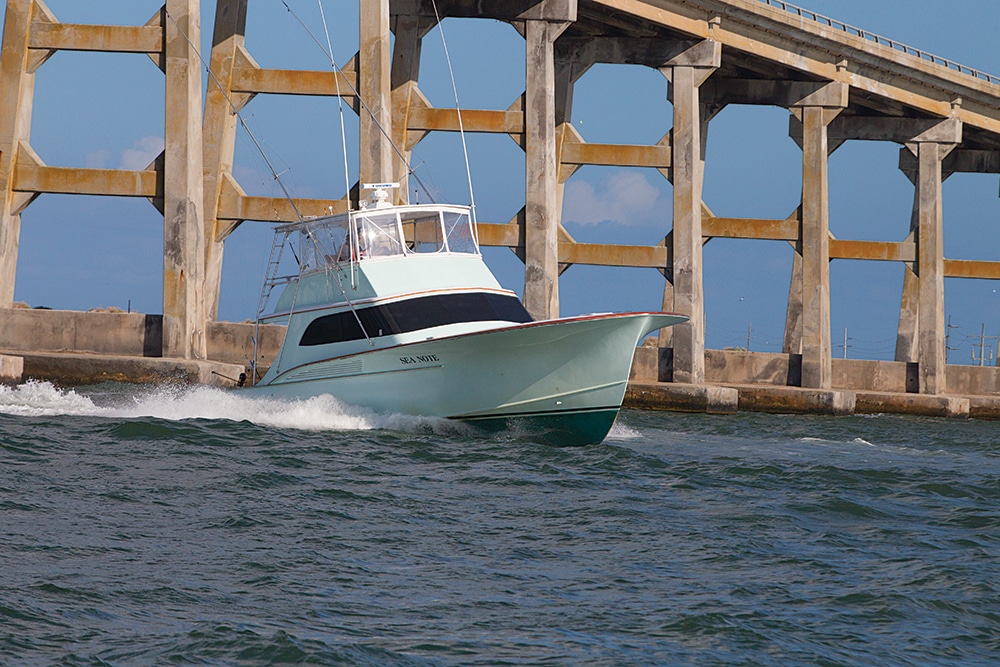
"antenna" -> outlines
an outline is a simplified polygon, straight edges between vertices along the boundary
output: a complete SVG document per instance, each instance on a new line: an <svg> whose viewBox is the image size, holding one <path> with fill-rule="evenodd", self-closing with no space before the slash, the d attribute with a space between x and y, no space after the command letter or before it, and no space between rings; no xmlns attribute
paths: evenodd
<svg viewBox="0 0 1000 667"><path fill-rule="evenodd" d="M390 198L388 192L390 190L395 190L401 187L399 183L394 182L390 183L384 183L362 184L361 190L372 190L367 205L362 205L363 208L378 208L391 206Z"/></svg>

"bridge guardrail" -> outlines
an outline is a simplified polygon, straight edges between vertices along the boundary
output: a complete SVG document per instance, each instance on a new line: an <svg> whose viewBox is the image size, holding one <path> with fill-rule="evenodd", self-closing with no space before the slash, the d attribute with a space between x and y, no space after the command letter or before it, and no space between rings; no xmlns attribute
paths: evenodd
<svg viewBox="0 0 1000 667"><path fill-rule="evenodd" d="M757 0L760 2L861 38L919 58L924 60L993 84L1000 84L1000 77L977 70L907 45L814 12L780 0Z"/></svg>

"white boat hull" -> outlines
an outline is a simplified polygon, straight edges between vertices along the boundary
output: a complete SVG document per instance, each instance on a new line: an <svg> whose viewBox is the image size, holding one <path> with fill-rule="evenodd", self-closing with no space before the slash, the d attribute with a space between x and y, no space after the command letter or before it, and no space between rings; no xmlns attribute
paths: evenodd
<svg viewBox="0 0 1000 667"><path fill-rule="evenodd" d="M586 316L516 325L480 332L438 338L309 363L282 371L267 383L248 390L282 398L305 398L327 393L349 404L366 407L376 411L451 418L472 422L488 428L502 428L513 421L528 421L532 428L542 427L542 438L563 444L585 444L602 441L611 427L623 401L636 344L648 332L686 320L683 316L661 313L630 313Z"/></svg>

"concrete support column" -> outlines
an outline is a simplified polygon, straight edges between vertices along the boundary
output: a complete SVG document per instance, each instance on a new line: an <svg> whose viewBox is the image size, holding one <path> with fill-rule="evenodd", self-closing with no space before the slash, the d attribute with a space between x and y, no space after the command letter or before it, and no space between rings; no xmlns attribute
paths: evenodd
<svg viewBox="0 0 1000 667"><path fill-rule="evenodd" d="M572 111L575 83L591 67L593 63L580 63L568 58L562 57L557 53L555 57L555 73L554 77L555 95L556 161L557 167L556 208L561 223L561 214L563 209L565 185L569 178L579 169L581 165L562 164L562 153L564 144L570 140L583 141L572 124Z"/></svg>
<svg viewBox="0 0 1000 667"><path fill-rule="evenodd" d="M690 320L672 328L673 364L673 382L703 384L705 375L704 343L705 321L702 256L703 236L702 232L704 159L703 125L708 120L702 118L703 109L699 97L699 88L721 63L721 48L718 43L706 40L677 57L660 70L669 78L673 113L672 146L673 222L672 242L673 268L672 290L674 311L688 316Z"/></svg>
<svg viewBox="0 0 1000 667"><path fill-rule="evenodd" d="M673 332L673 378L675 382L698 384L704 383L704 301L702 253L703 241L701 213L704 157L701 150L701 124L699 116L698 87L703 73L692 67L675 67L672 73L674 119L673 128L673 243L674 257L673 284L674 310L691 318L687 322L675 327Z"/></svg>
<svg viewBox="0 0 1000 667"><path fill-rule="evenodd" d="M224 224L217 219L219 200L225 176L231 175L238 123L237 113L250 99L249 95L233 95L232 82L237 55L244 48L247 13L246 0L218 0L210 65L212 73L206 91L204 127L204 229L206 253L204 294L206 318L213 321L217 319L225 238L236 228L236 223Z"/></svg>
<svg viewBox="0 0 1000 667"><path fill-rule="evenodd" d="M164 252L163 355L176 358L205 358L207 354L205 336L204 265L205 261L202 120L202 81L200 61L197 50L200 40L200 0L166 0L166 87L164 173Z"/></svg>
<svg viewBox="0 0 1000 667"><path fill-rule="evenodd" d="M807 388L830 389L832 382L830 315L830 284L829 267L830 255L828 157L842 140L831 143L828 136L828 126L848 104L849 88L844 83L816 84L799 92L803 96L790 106L793 116L791 134L803 150L802 201L799 212L800 229L790 291L783 350L787 353L801 352L802 358L801 386Z"/></svg>
<svg viewBox="0 0 1000 667"><path fill-rule="evenodd" d="M947 352L945 345L943 228L942 183L951 174L944 171L943 161L962 140L962 123L954 117L940 121L906 142L900 156L900 167L915 186L910 238L916 241L916 262L906 266L897 337L896 361L918 362L917 386L921 394L945 394ZM955 112L960 107L960 100L953 103Z"/></svg>
<svg viewBox="0 0 1000 667"><path fill-rule="evenodd" d="M794 110L803 124L803 176L801 240L802 248L802 293L803 297L802 340L802 387L826 389L831 388L832 378L830 312L829 241L829 212L828 149L827 126L841 110L814 106L805 106Z"/></svg>
<svg viewBox="0 0 1000 667"><path fill-rule="evenodd" d="M29 141L35 76L29 61L29 35L32 18L36 11L44 11L44 5L37 5L31 0L16 0L7 3L3 34L2 52L0 52L0 198L0 308L10 308L13 304L19 241L20 213L32 198L13 192L13 177L19 146Z"/></svg>
<svg viewBox="0 0 1000 667"><path fill-rule="evenodd" d="M368 110L363 107L359 110L360 124L360 183L389 182L393 176L391 139L392 135L391 52L389 0L360 0L360 46L357 66L359 74L359 95Z"/></svg>
<svg viewBox="0 0 1000 667"><path fill-rule="evenodd" d="M789 105L793 115L789 132L803 150L802 203L797 213L800 223L799 238L795 244L796 255L793 264L783 349L786 354L802 354L801 386L806 388L829 389L832 384L830 313L830 280L829 269L830 255L828 159L830 154L843 143L843 137L830 142L827 126L848 106L849 86L839 83L804 85L793 92L799 98Z"/></svg>
<svg viewBox="0 0 1000 667"><path fill-rule="evenodd" d="M559 317L558 276L558 236L559 216L557 191L558 169L556 150L556 115L554 42L569 23L527 19L525 23L526 57L525 128L526 136L525 271L525 307L535 320Z"/></svg>
<svg viewBox="0 0 1000 667"><path fill-rule="evenodd" d="M803 283L802 275L803 267L801 242L793 244L794 250L792 272L789 291L782 351L786 354L802 354Z"/></svg>
<svg viewBox="0 0 1000 667"><path fill-rule="evenodd" d="M668 252L668 267L663 273L665 278L665 282L662 303L662 310L665 312L676 312L675 307L673 281L673 238L671 233L664 240L664 244L667 248ZM657 338L657 347L661 349L673 348L673 331L677 326L672 326L659 330ZM672 361L670 367L672 370Z"/></svg>
<svg viewBox="0 0 1000 667"><path fill-rule="evenodd" d="M943 394L946 389L945 382L946 352L945 348L943 227L941 162L950 149L937 143L918 143L917 147L918 171L917 194L919 211L917 243L918 247L919 310L918 335L919 391L925 394Z"/></svg>
<svg viewBox="0 0 1000 667"><path fill-rule="evenodd" d="M900 309L894 361L905 362L916 362L918 358L917 347L917 334L919 323L919 279L917 273L917 267L915 263L904 263L904 278ZM916 239L919 233L919 216L920 204L919 189L915 187L910 226L910 239Z"/></svg>

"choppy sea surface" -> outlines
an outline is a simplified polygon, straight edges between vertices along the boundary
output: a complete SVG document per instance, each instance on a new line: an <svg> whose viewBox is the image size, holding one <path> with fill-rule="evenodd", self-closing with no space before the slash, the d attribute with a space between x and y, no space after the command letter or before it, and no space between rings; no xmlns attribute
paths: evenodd
<svg viewBox="0 0 1000 667"><path fill-rule="evenodd" d="M879 416L843 418L759 415L714 416L624 411L603 445L557 449L534 442L530 433L479 434L452 422L370 414L325 398L288 404L213 390L104 385L70 391L35 383L0 390L0 665L996 665L1000 659L1000 423Z"/></svg>

